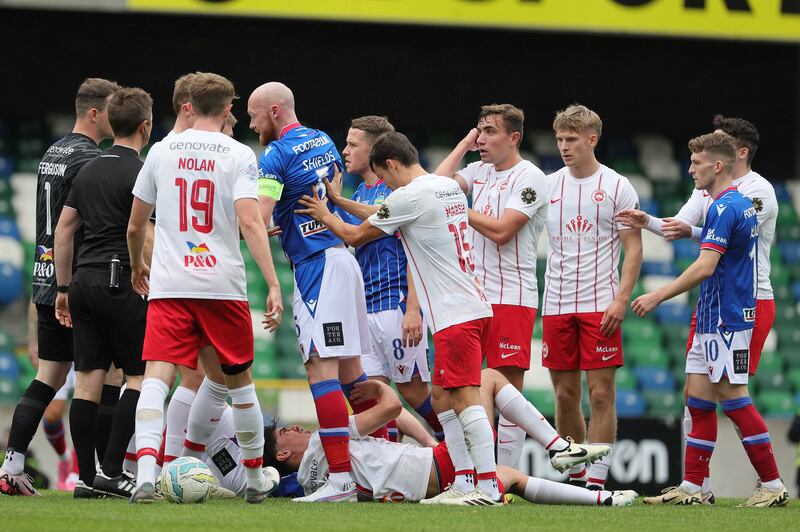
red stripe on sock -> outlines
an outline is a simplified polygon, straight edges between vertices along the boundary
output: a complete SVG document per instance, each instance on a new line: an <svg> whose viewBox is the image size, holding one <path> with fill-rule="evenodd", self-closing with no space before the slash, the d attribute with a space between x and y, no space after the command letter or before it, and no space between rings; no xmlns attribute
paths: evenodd
<svg viewBox="0 0 800 532"><path fill-rule="evenodd" d="M549 449L554 443L560 439L560 436L557 435L554 439L545 446L545 449Z"/></svg>
<svg viewBox="0 0 800 532"><path fill-rule="evenodd" d="M496 479L497 477L496 471L489 471L491 472L479 473L476 476L477 480L487 480Z"/></svg>
<svg viewBox="0 0 800 532"><path fill-rule="evenodd" d="M601 495L602 491L598 491L597 496L597 505L601 505Z"/></svg>
<svg viewBox="0 0 800 532"><path fill-rule="evenodd" d="M254 459L246 459L242 460L242 463L245 467L250 469L261 468L263 463L263 458L259 457Z"/></svg>
<svg viewBox="0 0 800 532"><path fill-rule="evenodd" d="M167 464L173 461L177 458L176 456L166 455L165 454L163 461L164 464Z"/></svg>
<svg viewBox="0 0 800 532"><path fill-rule="evenodd" d="M584 466L579 473L571 473L570 472L569 477L575 479L582 477L586 474L586 469Z"/></svg>
<svg viewBox="0 0 800 532"><path fill-rule="evenodd" d="M144 456L152 456L157 458L158 456L158 451L152 448L144 448L139 450L138 450L136 454L136 459L137 461Z"/></svg>
<svg viewBox="0 0 800 532"><path fill-rule="evenodd" d="M460 471L455 471L454 474L455 476L466 475L474 475L474 470L458 470Z"/></svg>
<svg viewBox="0 0 800 532"><path fill-rule="evenodd" d="M135 453L126 452L125 455L124 459L130 461L137 461L137 454Z"/></svg>
<svg viewBox="0 0 800 532"><path fill-rule="evenodd" d="M184 447L193 451L200 452L204 452L206 448L206 446L202 444L195 443L185 438L184 443Z"/></svg>
<svg viewBox="0 0 800 532"><path fill-rule="evenodd" d="M596 484L602 486L604 486L606 481L605 479L601 479L590 477L587 480L587 484Z"/></svg>
<svg viewBox="0 0 800 532"><path fill-rule="evenodd" d="M392 420L387 423L385 427L387 435L388 440L392 442L397 443L399 439L398 425L396 420ZM394 431L390 431L389 429L394 429Z"/></svg>
<svg viewBox="0 0 800 532"><path fill-rule="evenodd" d="M780 475L776 463L771 442L750 444L743 445L748 456L761 481L766 482L780 478ZM754 406L751 404L743 408L725 411L726 416L739 428L742 438L759 434L768 433L768 429L762 417Z"/></svg>

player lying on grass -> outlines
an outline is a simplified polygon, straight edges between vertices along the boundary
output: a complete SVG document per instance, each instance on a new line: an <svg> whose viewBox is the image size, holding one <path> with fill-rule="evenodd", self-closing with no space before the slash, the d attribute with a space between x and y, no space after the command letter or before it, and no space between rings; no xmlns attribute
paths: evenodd
<svg viewBox="0 0 800 532"><path fill-rule="evenodd" d="M441 493L454 479L455 471L445 442L432 449L363 436L393 419L400 413L402 406L395 392L385 384L375 381L357 384L351 397L354 402L377 400L377 404L368 410L350 417L349 428L352 471L361 499L388 501L424 501ZM561 440L567 445L561 451L551 451L551 464L560 472L579 463L590 463L608 454L608 446L580 445L562 440L551 427L547 442L542 430L528 430L533 423L540 425L540 413L496 370L487 369L482 371L481 403L492 414L495 407L509 420L525 428L530 435L544 444ZM309 432L297 426L277 428L273 426L266 430L264 463L274 465L283 476L297 471L297 480L308 494L325 484L328 468L317 432ZM637 495L634 491L596 491L528 476L512 467L501 466L497 468L498 479L507 492L519 495L529 501L544 504L562 504L622 506L632 504ZM451 499L457 505L459 499Z"/></svg>

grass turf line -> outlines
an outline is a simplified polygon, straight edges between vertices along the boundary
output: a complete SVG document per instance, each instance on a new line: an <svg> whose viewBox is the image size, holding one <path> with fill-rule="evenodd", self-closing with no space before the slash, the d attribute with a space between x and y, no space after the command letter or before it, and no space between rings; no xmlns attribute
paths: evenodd
<svg viewBox="0 0 800 532"><path fill-rule="evenodd" d="M751 509L734 508L742 499L719 499L715 507L655 507L642 505L640 500L632 507L624 508L534 505L519 500L504 508L477 508L427 507L414 504L300 504L281 499L271 499L260 505L247 505L243 500L223 501L216 500L200 505L179 505L160 502L150 505L131 505L121 500L73 500L70 493L47 491L40 497L0 497L0 517L3 530L18 532L72 531L93 532L148 529L156 531L187 530L194 532L206 530L306 530L310 529L354 531L427 530L491 530L499 532L537 529L550 531L571 530L613 531L630 530L658 532L696 530L710 531L721 530L793 530L800 521L800 502L792 500L787 508Z"/></svg>

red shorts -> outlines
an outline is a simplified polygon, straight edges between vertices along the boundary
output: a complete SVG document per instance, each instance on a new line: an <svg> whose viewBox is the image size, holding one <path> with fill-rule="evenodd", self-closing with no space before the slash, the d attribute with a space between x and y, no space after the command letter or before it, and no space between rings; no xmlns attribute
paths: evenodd
<svg viewBox="0 0 800 532"><path fill-rule="evenodd" d="M445 490L451 484L455 481L456 472L445 440L433 448L433 467L435 468L439 483L440 492ZM498 488L501 493L505 493L504 486L498 477Z"/></svg>
<svg viewBox="0 0 800 532"><path fill-rule="evenodd" d="M543 316L543 332L542 365L547 368L557 370L587 370L623 366L623 358L621 326L609 338L600 333L600 322L604 313L595 313L579 313Z"/></svg>
<svg viewBox="0 0 800 532"><path fill-rule="evenodd" d="M149 302L142 360L161 361L196 369L199 348L206 345L212 345L222 366L237 366L252 363L254 356L254 342L252 320L247 301L239 301L203 299L156 299Z"/></svg>
<svg viewBox="0 0 800 532"><path fill-rule="evenodd" d="M775 320L776 309L774 300L762 299L756 299L756 315L750 344L749 373L751 376L756 374L757 369L765 342ZM693 313L690 328L686 351L687 355L691 348L696 327L696 313Z"/></svg>
<svg viewBox="0 0 800 532"><path fill-rule="evenodd" d="M518 367L526 370L530 369L530 347L537 310L533 308L515 305L492 304L493 316L490 322L489 329L483 349L488 368L509 367Z"/></svg>
<svg viewBox="0 0 800 532"><path fill-rule="evenodd" d="M481 382L482 358L482 347L485 343L485 339L489 330L491 318L482 318L450 326L438 332L433 335L434 349L434 371L432 377L432 383L447 389L469 386L480 386Z"/></svg>

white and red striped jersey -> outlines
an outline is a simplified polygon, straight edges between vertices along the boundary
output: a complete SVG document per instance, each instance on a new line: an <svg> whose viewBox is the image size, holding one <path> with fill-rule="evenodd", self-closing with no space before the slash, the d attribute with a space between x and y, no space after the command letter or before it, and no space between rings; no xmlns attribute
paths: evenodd
<svg viewBox="0 0 800 532"><path fill-rule="evenodd" d="M758 226L758 240L759 244L757 265L758 275L758 284L757 299L770 300L774 298L773 291L770 280L771 265L770 258L770 251L775 233L778 211L778 204L773 186L766 179L756 172L752 171L732 182L739 192L751 200L756 211ZM707 212L713 202L713 198L705 190L694 190L690 198L675 217L693 226L703 226Z"/></svg>
<svg viewBox="0 0 800 532"><path fill-rule="evenodd" d="M428 174L416 178L407 185L397 188L386 199L379 210L368 218L368 222L388 234L399 232L416 289L419 302L433 334L453 325L492 316L491 305L474 270L468 228L467 199L459 185L451 178Z"/></svg>
<svg viewBox="0 0 800 532"><path fill-rule="evenodd" d="M619 266L621 242L618 231L629 228L614 221L614 214L622 209L638 208L638 196L628 180L610 168L600 164L598 171L590 177L576 179L566 167L547 177L550 185L549 208L547 222L550 249L548 254L542 315L552 315L595 312L604 312L616 296L619 289Z"/></svg>
<svg viewBox="0 0 800 532"><path fill-rule="evenodd" d="M470 235L473 245L473 257L476 273L481 280L490 302L494 304L506 304L537 308L538 304L538 290L536 272L536 246L547 218L548 192L547 180L541 170L528 161L522 160L510 169L498 172L492 164L478 162L472 163L457 172L465 181L472 198L472 209L492 218L502 218L506 209L513 209L526 215L530 219L507 244L501 246L470 227Z"/></svg>

